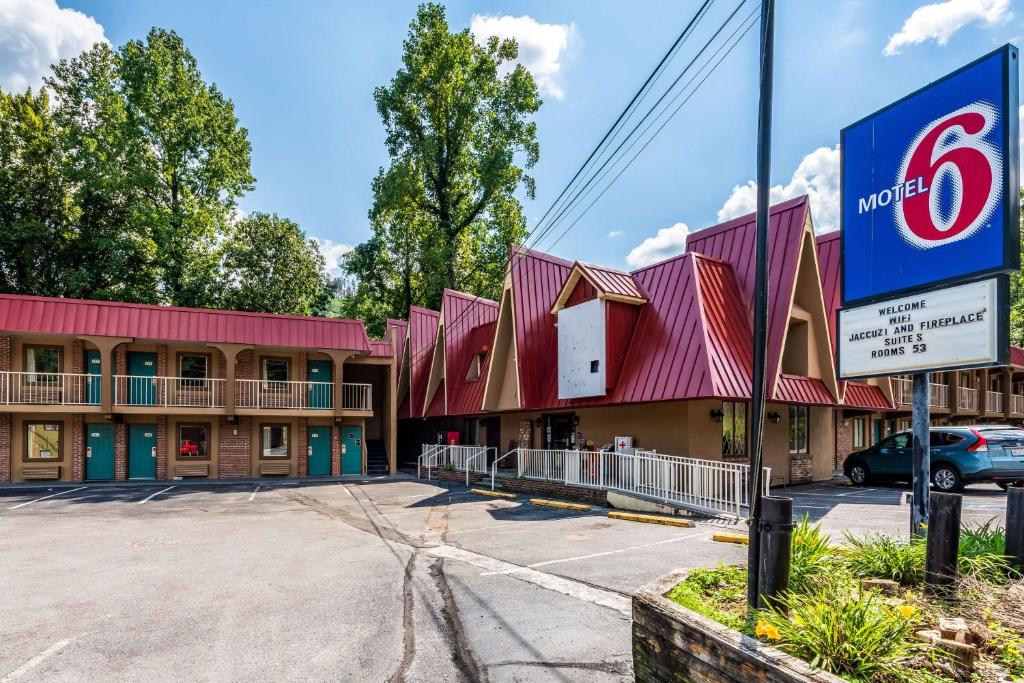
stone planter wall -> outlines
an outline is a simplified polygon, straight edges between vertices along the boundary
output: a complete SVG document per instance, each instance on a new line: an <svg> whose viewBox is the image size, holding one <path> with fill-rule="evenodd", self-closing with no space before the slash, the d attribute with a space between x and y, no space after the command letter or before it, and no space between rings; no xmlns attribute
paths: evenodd
<svg viewBox="0 0 1024 683"><path fill-rule="evenodd" d="M843 679L827 673L813 670L804 662L689 610L669 600L664 596L688 574L685 570L664 576L640 589L633 597L633 654L635 679L642 682L701 683L844 683Z"/></svg>

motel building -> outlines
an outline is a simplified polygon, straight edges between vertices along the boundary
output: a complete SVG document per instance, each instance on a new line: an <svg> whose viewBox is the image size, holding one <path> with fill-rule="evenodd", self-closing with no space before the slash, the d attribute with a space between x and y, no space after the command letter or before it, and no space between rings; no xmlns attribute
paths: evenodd
<svg viewBox="0 0 1024 683"><path fill-rule="evenodd" d="M617 437L632 437L632 447L664 454L727 462L748 463L752 354L752 303L754 268L754 215L689 234L686 253L630 273L523 249L513 251L500 302L446 290L440 312L413 307L406 326L398 388L399 460L415 464L422 443L453 442L492 447L497 455L519 448L598 450L612 445ZM834 284L823 277L821 240L816 239L806 196L774 206L770 212L767 395L764 454L773 485L831 479L837 464L837 422L849 412L870 414L895 408L888 382L838 382L833 355Z"/></svg>
<svg viewBox="0 0 1024 683"><path fill-rule="evenodd" d="M305 477L392 473L395 468L395 350L392 338L370 341L360 321L8 295L0 295L0 482L259 477Z"/></svg>

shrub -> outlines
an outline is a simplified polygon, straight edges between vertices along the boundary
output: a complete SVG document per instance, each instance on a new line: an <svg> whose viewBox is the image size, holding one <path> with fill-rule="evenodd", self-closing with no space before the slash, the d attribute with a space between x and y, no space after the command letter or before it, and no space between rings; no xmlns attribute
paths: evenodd
<svg viewBox="0 0 1024 683"><path fill-rule="evenodd" d="M443 468L446 471L450 472L455 471L455 464L449 461L444 463Z"/></svg>
<svg viewBox="0 0 1024 683"><path fill-rule="evenodd" d="M893 580L905 585L911 585L923 581L924 575L926 545L923 538L899 539L884 535L870 534L860 537L847 533L846 538L851 550L846 554L847 564L855 576L862 578L883 578Z"/></svg>
<svg viewBox="0 0 1024 683"><path fill-rule="evenodd" d="M904 666L902 662L915 654L920 647L909 640L917 621L912 608L890 608L871 593L822 592L811 595L792 593L780 599L778 605L762 613L757 632L766 635L780 649L806 661L813 667L856 681L868 681L882 677L896 681L919 681L930 680L927 675Z"/></svg>
<svg viewBox="0 0 1024 683"><path fill-rule="evenodd" d="M821 590L826 586L845 582L849 577L831 544L831 539L821 528L821 524L811 524L809 516L805 515L794 527L791 540L790 590L799 593L809 593Z"/></svg>
<svg viewBox="0 0 1024 683"><path fill-rule="evenodd" d="M1007 558L1005 554L1005 530L991 520L984 523L969 524L962 528L960 537L958 566L961 574L991 583L1000 584L1006 582Z"/></svg>

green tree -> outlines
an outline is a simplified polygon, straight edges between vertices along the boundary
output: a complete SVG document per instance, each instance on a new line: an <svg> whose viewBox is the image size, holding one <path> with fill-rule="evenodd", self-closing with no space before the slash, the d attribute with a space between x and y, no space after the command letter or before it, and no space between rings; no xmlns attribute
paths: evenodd
<svg viewBox="0 0 1024 683"><path fill-rule="evenodd" d="M175 32L153 28L144 41L131 40L116 51L101 43L76 58L57 63L46 83L57 95L56 121L64 134L74 181L82 202L91 204L93 210L84 214L83 234L100 243L111 238L109 221L119 222L136 259L144 261L143 273L158 284L150 298L177 305L206 306L217 302L217 234L227 231L238 198L255 183L250 171L250 147L246 129L239 126L232 102L203 80L195 59ZM132 299L132 286L124 295Z"/></svg>
<svg viewBox="0 0 1024 683"><path fill-rule="evenodd" d="M45 91L35 95L30 91L23 94L0 93L0 292L59 296L65 293L64 277L71 227L78 213L69 188L62 174L62 163L57 129L49 112L49 100Z"/></svg>
<svg viewBox="0 0 1024 683"><path fill-rule="evenodd" d="M221 279L223 284L222 301L228 309L301 315L312 315L326 310L330 293L325 261L315 240L308 238L295 222L274 214L255 213L238 222L222 246L223 268Z"/></svg>
<svg viewBox="0 0 1024 683"><path fill-rule="evenodd" d="M516 41L491 38L485 47L477 44L469 30L451 33L441 4L421 4L404 43L402 66L388 85L375 89L374 98L385 128L390 165L381 169L373 182L374 203L369 213L374 238L348 260L347 269L361 281L355 297L370 297L387 303L373 312L373 324L382 324L383 315L404 315L410 303L438 307L445 286L485 296L498 295L510 245L526 238L526 224L516 192L521 189L529 199L535 197L534 179L525 173L540 158L535 125L531 118L541 105L535 81L520 64L499 76L499 67L519 57ZM356 300L349 308L366 311L374 305Z"/></svg>

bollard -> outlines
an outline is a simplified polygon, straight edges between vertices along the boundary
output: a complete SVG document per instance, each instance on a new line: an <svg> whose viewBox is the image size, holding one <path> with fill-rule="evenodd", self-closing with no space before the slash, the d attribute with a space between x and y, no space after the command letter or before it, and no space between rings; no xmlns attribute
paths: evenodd
<svg viewBox="0 0 1024 683"><path fill-rule="evenodd" d="M956 581L959 545L962 502L962 496L958 494L932 492L929 504L929 516L926 541L926 554L925 577L926 587L933 592L940 592Z"/></svg>
<svg viewBox="0 0 1024 683"><path fill-rule="evenodd" d="M791 550L791 538L793 526L792 517L793 500L789 498L765 495L762 499L762 515L759 529L760 537L760 567L758 587L759 597L758 601L759 607L764 607L787 590L789 585Z"/></svg>
<svg viewBox="0 0 1024 683"><path fill-rule="evenodd" d="M1024 488L1018 487L1010 487L1007 491L1006 530L1005 552L1009 559L1009 563L1017 572L1024 573Z"/></svg>

